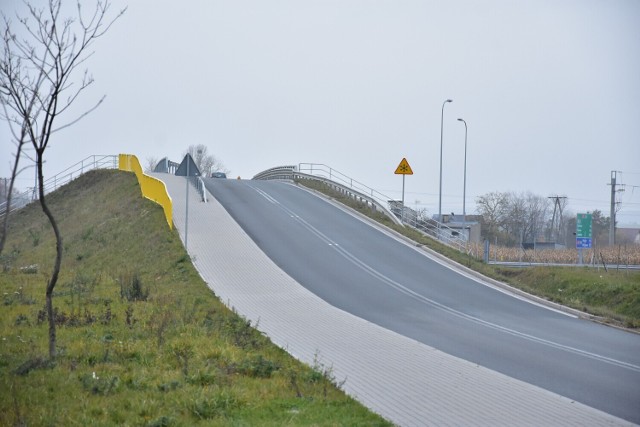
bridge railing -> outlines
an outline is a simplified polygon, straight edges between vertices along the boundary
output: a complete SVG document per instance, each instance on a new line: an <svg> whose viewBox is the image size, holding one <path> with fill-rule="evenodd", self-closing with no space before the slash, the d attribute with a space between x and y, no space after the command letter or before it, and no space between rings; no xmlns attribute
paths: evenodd
<svg viewBox="0 0 640 427"><path fill-rule="evenodd" d="M297 166L289 165L285 166L279 166L268 169L259 173L255 175L252 179L257 180L293 180L295 177L295 172L297 172Z"/></svg>
<svg viewBox="0 0 640 427"><path fill-rule="evenodd" d="M416 217L410 217L406 216L403 222L407 225L417 230L423 234L439 241L462 252L466 252L468 247L468 243L465 237L461 234L459 229L454 229L448 226L444 223L441 223L434 219L420 219Z"/></svg>
<svg viewBox="0 0 640 427"><path fill-rule="evenodd" d="M257 174L252 179L267 180L275 179L282 180L309 179L320 180L335 190L343 193L370 206L375 210L380 210L396 223L411 227L424 234L458 250L465 252L468 245L465 237L460 234L459 230L454 229L434 219L420 219L415 215L407 215L408 208L404 206L404 215L402 208L398 208L398 202L370 187L324 164L308 163L301 163L297 165L288 165L271 168Z"/></svg>
<svg viewBox="0 0 640 427"><path fill-rule="evenodd" d="M74 179L87 172L96 169L118 169L118 155L92 155L82 160L49 178L45 179L43 183L44 193L47 194L68 183ZM39 199L39 191L37 187L32 187L18 194L13 197L10 212L17 210L29 203ZM0 204L0 216L6 214L6 201Z"/></svg>
<svg viewBox="0 0 640 427"><path fill-rule="evenodd" d="M368 188L367 192L360 191L360 188L351 184L355 183L360 184L361 188L367 187L352 179L348 186L344 179L340 183L340 174L325 165L320 165L305 163L297 166L288 165L275 167L264 171L254 176L253 179L262 180L282 180L311 179L323 182L336 191L367 205L374 210L380 211L386 215L397 224L401 224L400 220L394 215L388 207L388 201L381 197L374 194L375 190ZM338 180L331 179L332 176L338 177ZM313 168L313 166L324 166L324 168L319 167ZM329 169L330 173L324 173Z"/></svg>
<svg viewBox="0 0 640 427"><path fill-rule="evenodd" d="M352 191L354 190L371 198L391 213L394 220L399 218L399 222L414 228L426 235L434 238L461 251L465 251L467 244L466 239L462 237L458 231L434 219L424 220L420 220L415 216L402 215L402 209L396 209L392 206L397 204L392 198L324 164L308 163L300 163L297 170L316 177L323 177L333 182L338 182Z"/></svg>
<svg viewBox="0 0 640 427"><path fill-rule="evenodd" d="M299 172L318 177L322 177L334 182L340 183L345 187L353 191L354 190L369 197L385 207L387 209L392 198L352 178L341 172L336 170L325 164L305 163L299 163Z"/></svg>
<svg viewBox="0 0 640 427"><path fill-rule="evenodd" d="M207 203L207 197L206 195L207 191L203 180L201 176L196 176L198 177L191 177L193 178L191 182L195 187L197 189L199 196L200 194L201 201Z"/></svg>
<svg viewBox="0 0 640 427"><path fill-rule="evenodd" d="M63 171L45 180L44 183L45 194L55 190L61 186L66 184L86 172L96 169L118 169L118 155L92 155L69 167Z"/></svg>

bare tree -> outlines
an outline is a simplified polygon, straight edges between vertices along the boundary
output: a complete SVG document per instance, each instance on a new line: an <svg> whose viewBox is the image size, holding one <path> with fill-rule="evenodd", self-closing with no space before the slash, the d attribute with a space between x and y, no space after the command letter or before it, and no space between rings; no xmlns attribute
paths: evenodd
<svg viewBox="0 0 640 427"><path fill-rule="evenodd" d="M146 159L145 172L153 172L155 168L159 161L157 157L153 156L148 156Z"/></svg>
<svg viewBox="0 0 640 427"><path fill-rule="evenodd" d="M8 186L7 185L7 178L5 178L5 183L4 193L5 197L4 204L4 215L2 219L2 227L0 239L0 254L2 254L5 244L8 230L9 220L9 214L11 210L11 204L14 191L15 181L19 173L19 163L22 156L23 147L24 147L27 141L26 136L26 130L24 126L21 126L20 135L16 137L13 126L10 126L11 131L16 141L16 152L14 157L13 164ZM4 112L4 117L8 117L6 103L4 102L5 94L0 85L0 101L2 104Z"/></svg>
<svg viewBox="0 0 640 427"><path fill-rule="evenodd" d="M211 165L209 170L212 172L222 172L226 174L230 174L230 170L225 166L223 162L214 156L212 156L212 160Z"/></svg>
<svg viewBox="0 0 640 427"><path fill-rule="evenodd" d="M545 226L549 219L549 200L529 192L519 194L511 192L505 193L493 192L481 196L476 199L477 212L482 216L483 226L487 230L482 232L486 238L493 238L498 237L505 243L509 245L519 244L526 241L535 241L544 231Z"/></svg>
<svg viewBox="0 0 640 427"><path fill-rule="evenodd" d="M43 183L43 159L53 132L71 126L99 106L104 101L104 96L91 108L76 117L72 117L57 129L53 127L59 116L66 116L72 104L87 87L93 83L93 79L85 69L80 80L72 80L79 68L92 53L89 49L97 39L106 33L111 26L127 9L122 10L111 20L106 20L110 5L108 0L96 2L95 8L86 15L82 13L81 2L77 1L77 15L74 19L61 17L62 0L49 0L46 8L39 9L27 2L28 16L18 18L26 36L19 36L12 30L11 21L3 15L4 28L2 32L3 51L0 60L0 92L6 119L12 127L17 126L21 130L18 144L30 143L34 149L38 181L39 202L52 227L56 241L56 254L54 266L46 288L46 307L49 326L49 357L56 358L56 335L52 299L53 291L58 279L63 252L62 237L56 221L47 204ZM17 170L18 157L13 170Z"/></svg>
<svg viewBox="0 0 640 427"><path fill-rule="evenodd" d="M185 155L189 153L203 176L208 176L213 172L220 172L229 173L229 171L219 159L208 153L208 148L202 144L197 145L190 145Z"/></svg>
<svg viewBox="0 0 640 427"><path fill-rule="evenodd" d="M527 230L527 217L526 204L524 199L516 194L511 192L506 194L505 218L503 222L503 228L513 239L512 244L517 242L518 245L524 241Z"/></svg>
<svg viewBox="0 0 640 427"><path fill-rule="evenodd" d="M478 213L482 216L483 222L483 230L486 230L484 234L486 238L496 238L506 219L507 199L506 193L492 192L478 197L477 196L476 203Z"/></svg>
<svg viewBox="0 0 640 427"><path fill-rule="evenodd" d="M526 240L535 243L544 233L545 226L550 218L549 210L550 202L548 198L542 197L529 192L520 197L524 199L526 214L526 231L525 236Z"/></svg>

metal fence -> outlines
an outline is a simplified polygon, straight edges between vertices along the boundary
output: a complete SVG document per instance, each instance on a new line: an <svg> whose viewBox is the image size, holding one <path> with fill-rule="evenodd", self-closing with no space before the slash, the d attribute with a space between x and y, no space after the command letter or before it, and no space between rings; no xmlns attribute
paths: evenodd
<svg viewBox="0 0 640 427"><path fill-rule="evenodd" d="M47 179L44 180L43 185L44 193L47 194L57 189L83 174L89 171L97 169L118 169L118 155L92 155L84 159ZM38 200L39 196L39 190L35 186L14 196L11 204L10 213L23 207L29 203ZM6 201L0 204L0 216L6 214L7 206Z"/></svg>
<svg viewBox="0 0 640 427"><path fill-rule="evenodd" d="M407 207L397 208L400 202L396 201L374 189L324 164L308 163L301 163L297 165L280 166L268 169L254 176L253 179L262 180L280 180L313 179L321 181L338 191L345 193L351 197L369 205L374 209L378 208L386 214L396 223L411 227L425 235L463 252L467 251L468 243L465 236L463 236L456 230L434 219L424 220L420 219L415 215L406 215Z"/></svg>
<svg viewBox="0 0 640 427"><path fill-rule="evenodd" d="M207 191L203 180L202 177L198 176L196 177L190 177L191 182L195 187L198 192L199 196L200 194L201 201L207 203L207 194L206 196Z"/></svg>

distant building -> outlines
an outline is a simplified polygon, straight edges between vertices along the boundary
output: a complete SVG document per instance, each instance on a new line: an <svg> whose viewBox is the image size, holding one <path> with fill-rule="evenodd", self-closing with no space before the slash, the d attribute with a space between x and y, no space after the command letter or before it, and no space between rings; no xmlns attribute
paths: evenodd
<svg viewBox="0 0 640 427"><path fill-rule="evenodd" d="M442 223L451 229L452 234L456 233L466 241L472 243L481 243L481 226L480 222L481 216L477 215L457 215L451 212L451 214L442 214ZM432 217L437 220L437 214Z"/></svg>
<svg viewBox="0 0 640 427"><path fill-rule="evenodd" d="M566 249L565 245L554 242L540 241L541 242L535 241L537 242L524 242L522 245L523 249L528 250L546 250L550 249L551 250Z"/></svg>
<svg viewBox="0 0 640 427"><path fill-rule="evenodd" d="M473 243L481 243L481 227L480 220L481 216L475 215L458 215L450 214L442 215L443 221L440 222L447 227L440 227L437 222L438 215L433 215L431 219L425 218L423 212L419 212L407 206L402 206L402 201L394 200L388 200L389 206L392 213L407 224L433 237L438 238L443 240L458 239Z"/></svg>

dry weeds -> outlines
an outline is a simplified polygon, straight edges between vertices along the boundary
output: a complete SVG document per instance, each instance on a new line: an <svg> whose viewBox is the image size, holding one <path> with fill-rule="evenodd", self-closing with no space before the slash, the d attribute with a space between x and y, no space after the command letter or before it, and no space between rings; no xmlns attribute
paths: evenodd
<svg viewBox="0 0 640 427"><path fill-rule="evenodd" d="M525 250L519 248L505 247L490 245L490 261L507 262L559 263L560 264L574 264L578 263L579 255L578 249L574 248L563 249ZM590 249L583 249L583 261L585 264L628 265L640 265L640 246L636 245L622 245ZM474 244L470 246L471 254L482 260L483 254L483 245L479 244Z"/></svg>

